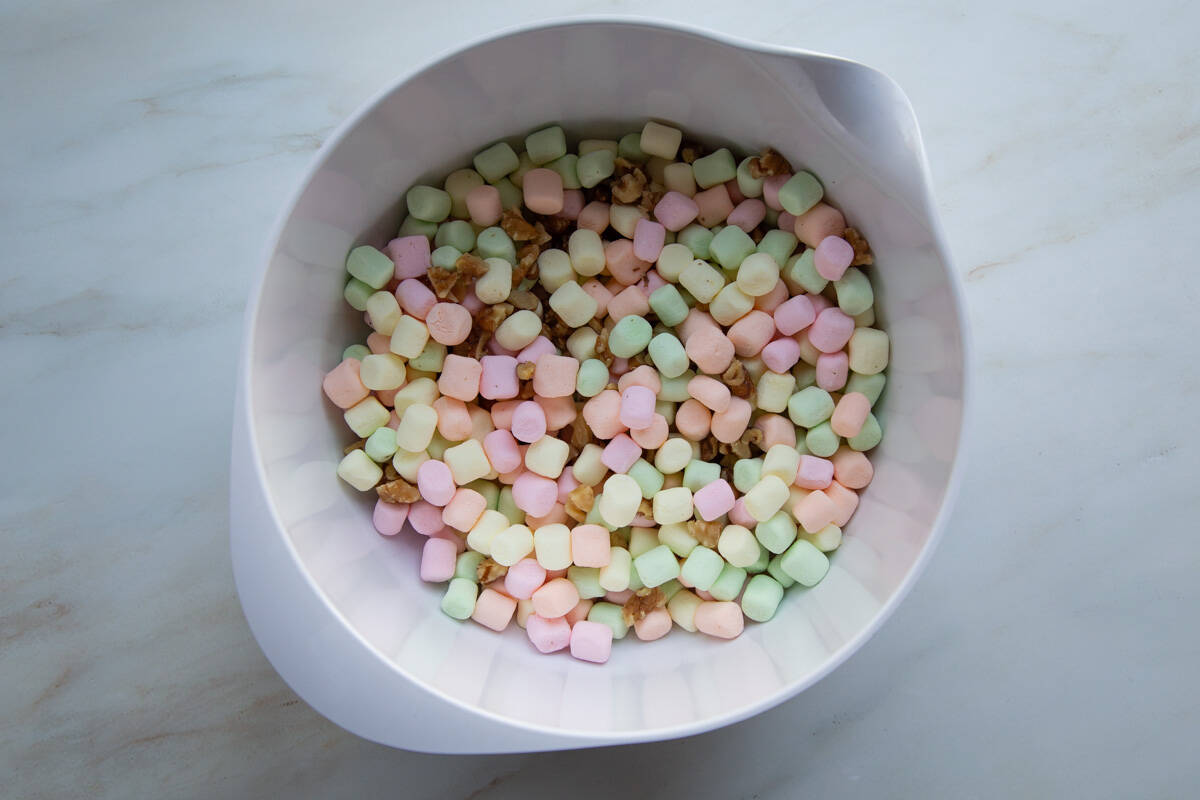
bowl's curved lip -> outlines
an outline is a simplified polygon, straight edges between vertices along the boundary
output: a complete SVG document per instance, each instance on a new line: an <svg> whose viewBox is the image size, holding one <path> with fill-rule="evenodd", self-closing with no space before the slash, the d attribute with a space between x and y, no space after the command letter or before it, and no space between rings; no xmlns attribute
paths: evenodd
<svg viewBox="0 0 1200 800"><path fill-rule="evenodd" d="M963 359L963 399L959 438L945 494L928 539L909 572L869 625L834 652L820 669L757 702L685 724L623 731L584 730L538 725L470 705L421 681L386 657L356 631L315 584L288 537L283 536L285 546L306 582L329 611L371 654L413 684L470 713L529 732L584 744L619 744L674 738L702 733L750 718L799 694L837 668L873 636L904 599L926 567L952 515L965 468L966 439L969 429L973 375L972 344L967 320L964 285L953 264L933 198L930 171L918 123L914 127L923 180L923 209L952 289L955 314L959 321ZM319 148L276 219L269 234L245 314L239 370L253 470L268 509L280 536L285 528L268 490L252 413L251 355L261 298L272 255L277 251L284 227L319 166L357 124L400 85L458 55L495 40L542 29L596 25L613 25L652 28L695 36L749 52L832 61L874 72L894 87L916 124L916 117L907 95L889 76L860 62L809 50L750 41L677 22L634 15L583 15L510 26L453 48L390 81L343 121Z"/></svg>

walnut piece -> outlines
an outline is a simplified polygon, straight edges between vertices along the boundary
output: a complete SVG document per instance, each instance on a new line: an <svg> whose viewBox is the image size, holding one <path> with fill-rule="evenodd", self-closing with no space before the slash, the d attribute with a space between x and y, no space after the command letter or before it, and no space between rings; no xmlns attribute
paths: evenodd
<svg viewBox="0 0 1200 800"><path fill-rule="evenodd" d="M627 204L632 204L640 199L648 183L647 177L640 168L635 167L614 180L611 187L612 199L617 202Z"/></svg>
<svg viewBox="0 0 1200 800"><path fill-rule="evenodd" d="M872 265L874 261L871 253L869 244L854 227L847 227L843 233L843 237L852 247L854 251L854 257L850 266Z"/></svg>
<svg viewBox="0 0 1200 800"><path fill-rule="evenodd" d="M535 362L519 362L516 369L518 379L523 381L531 379L533 377L535 369Z"/></svg>
<svg viewBox="0 0 1200 800"><path fill-rule="evenodd" d="M728 369L722 374L721 379L729 388L733 395L742 398L749 397L753 387L749 376L741 360L735 358Z"/></svg>
<svg viewBox="0 0 1200 800"><path fill-rule="evenodd" d="M631 624L642 619L652 611L666 605L666 595L659 587L644 587L635 592L622 607L622 615L627 624Z"/></svg>
<svg viewBox="0 0 1200 800"><path fill-rule="evenodd" d="M692 520L687 523L689 532L700 544L710 548L715 548L717 544L721 531L721 524L716 521L710 521Z"/></svg>
<svg viewBox="0 0 1200 800"><path fill-rule="evenodd" d="M508 301L515 309L526 310L536 310L539 304L538 298L528 291L512 291L509 296Z"/></svg>
<svg viewBox="0 0 1200 800"><path fill-rule="evenodd" d="M789 174L793 172L791 165L783 156L772 148L768 147L760 155L751 159L748 165L748 169L752 178L758 179L779 174Z"/></svg>
<svg viewBox="0 0 1200 800"><path fill-rule="evenodd" d="M477 579L481 584L487 584L505 576L507 572L508 567L499 564L490 558L484 558L477 567L476 571Z"/></svg>
<svg viewBox="0 0 1200 800"><path fill-rule="evenodd" d="M499 225L514 242L527 242L538 238L538 229L526 220L519 209L514 207L504 210Z"/></svg>
<svg viewBox="0 0 1200 800"><path fill-rule="evenodd" d="M538 275L537 265L541 250L537 244L530 244L522 247L518 252L518 262L512 272L512 287L516 288L526 279L536 279Z"/></svg>
<svg viewBox="0 0 1200 800"><path fill-rule="evenodd" d="M397 479L384 483L376 487L377 496L386 503L414 503L421 497L416 487L401 478Z"/></svg>
<svg viewBox="0 0 1200 800"><path fill-rule="evenodd" d="M586 512L591 510L595 501L595 495L593 487L586 485L580 485L574 489L568 494L568 498L573 505L582 511Z"/></svg>
<svg viewBox="0 0 1200 800"><path fill-rule="evenodd" d="M573 503L568 503L564 505L564 510L568 517L578 522L582 523L586 521L587 513L576 507Z"/></svg>
<svg viewBox="0 0 1200 800"><path fill-rule="evenodd" d="M344 447L343 451L344 455L347 455L354 450L361 449L365 446L365 439L361 438Z"/></svg>
<svg viewBox="0 0 1200 800"><path fill-rule="evenodd" d="M427 274L436 296L440 299L444 299L450 296L459 278L458 271L436 266L430 266L427 271Z"/></svg>
<svg viewBox="0 0 1200 800"><path fill-rule="evenodd" d="M488 333L494 332L499 325L515 310L513 305L506 303L499 303L488 307L479 313L476 319L476 327L481 331Z"/></svg>
<svg viewBox="0 0 1200 800"><path fill-rule="evenodd" d="M389 482L397 480L400 476L391 462L390 461L385 464L384 471L384 481Z"/></svg>

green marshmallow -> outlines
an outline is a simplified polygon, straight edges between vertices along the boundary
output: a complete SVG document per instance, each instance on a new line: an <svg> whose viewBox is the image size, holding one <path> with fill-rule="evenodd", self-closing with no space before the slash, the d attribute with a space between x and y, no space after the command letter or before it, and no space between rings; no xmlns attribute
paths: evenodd
<svg viewBox="0 0 1200 800"><path fill-rule="evenodd" d="M511 264L516 265L516 249L514 244L507 234L502 228L494 226L485 229L478 234L476 240L476 252L482 258L500 258L506 260Z"/></svg>
<svg viewBox="0 0 1200 800"><path fill-rule="evenodd" d="M709 246L713 258L725 269L733 270L738 268L746 257L755 252L756 244L752 238L739 227L730 225L723 228L713 238Z"/></svg>
<svg viewBox="0 0 1200 800"><path fill-rule="evenodd" d="M491 481L481 479L468 483L466 487L475 491L482 495L487 502L487 508L495 510L499 495L500 487Z"/></svg>
<svg viewBox="0 0 1200 800"><path fill-rule="evenodd" d="M498 498L496 510L502 514L509 520L510 524L523 524L525 517L524 512L517 507L513 498L512 490L511 486L505 486L501 488Z"/></svg>
<svg viewBox="0 0 1200 800"><path fill-rule="evenodd" d="M628 590L635 592L645 587L638 575L635 567L631 565L630 570L630 576Z"/></svg>
<svg viewBox="0 0 1200 800"><path fill-rule="evenodd" d="M469 549L462 553L457 557L455 565L454 578L460 578L473 582L477 582L478 568L484 558L483 554Z"/></svg>
<svg viewBox="0 0 1200 800"><path fill-rule="evenodd" d="M648 300L649 306L663 324L673 328L681 323L686 317L689 309L680 292L673 284L666 284L653 291Z"/></svg>
<svg viewBox="0 0 1200 800"><path fill-rule="evenodd" d="M814 259L815 250L810 248L788 260L784 273L785 280L790 281L808 293L819 294L826 288L828 281L816 271Z"/></svg>
<svg viewBox="0 0 1200 800"><path fill-rule="evenodd" d="M452 444L437 432L435 432L430 442L426 447L426 451L431 458L440 460L443 458L445 450Z"/></svg>
<svg viewBox="0 0 1200 800"><path fill-rule="evenodd" d="M829 419L833 412L835 407L834 401L828 392L815 386L810 386L794 394L788 399L787 410L788 416L794 424L807 428L811 428Z"/></svg>
<svg viewBox="0 0 1200 800"><path fill-rule="evenodd" d="M633 562L642 583L648 587L655 587L672 579L678 578L680 573L679 563L670 548L661 544L651 550L636 557Z"/></svg>
<svg viewBox="0 0 1200 800"><path fill-rule="evenodd" d="M590 599L604 596L607 591L600 586L599 579L599 568L573 565L568 568L567 577L575 586L581 599Z"/></svg>
<svg viewBox="0 0 1200 800"><path fill-rule="evenodd" d="M665 481L663 474L652 465L644 459L639 458L631 467L627 473L638 484L644 499L651 499L657 491L661 489Z"/></svg>
<svg viewBox="0 0 1200 800"><path fill-rule="evenodd" d="M747 492L757 484L761 478L763 459L759 458L740 459L735 462L733 470L733 482L736 489L743 494Z"/></svg>
<svg viewBox="0 0 1200 800"><path fill-rule="evenodd" d="M869 280L862 271L854 267L849 267L841 279L834 282L838 305L847 315L854 316L863 313L874 305L874 293Z"/></svg>
<svg viewBox="0 0 1200 800"><path fill-rule="evenodd" d="M754 178L751 174L749 164L754 157L748 157L739 162L736 172L736 178L739 190L746 198L757 198L762 196L765 177Z"/></svg>
<svg viewBox="0 0 1200 800"><path fill-rule="evenodd" d="M606 625L612 629L614 639L624 638L628 631L629 626L624 619L622 607L610 602L598 602L593 604L587 615L587 620Z"/></svg>
<svg viewBox="0 0 1200 800"><path fill-rule="evenodd" d="M678 580L672 580L659 586L659 590L662 591L667 601L668 601L683 588Z"/></svg>
<svg viewBox="0 0 1200 800"><path fill-rule="evenodd" d="M607 149L601 149L579 156L576 165L576 172L579 182L583 188L591 188L612 175L615 170L615 161L613 153Z"/></svg>
<svg viewBox="0 0 1200 800"><path fill-rule="evenodd" d="M418 219L435 223L439 223L446 219L450 213L452 202L450 195L442 189L428 186L419 185L411 188L406 195L406 203L410 215Z"/></svg>
<svg viewBox="0 0 1200 800"><path fill-rule="evenodd" d="M694 493L705 486L720 478L720 464L701 461L693 458L685 467L682 480L683 485Z"/></svg>
<svg viewBox="0 0 1200 800"><path fill-rule="evenodd" d="M785 265L798 244L798 239L794 234L778 229L772 229L767 232L757 246L757 252L770 254L781 268Z"/></svg>
<svg viewBox="0 0 1200 800"><path fill-rule="evenodd" d="M605 363L597 359L587 359L580 364L577 376L577 391L581 396L589 398L594 397L602 391L609 381L609 371Z"/></svg>
<svg viewBox="0 0 1200 800"><path fill-rule="evenodd" d="M434 239L435 247L451 246L462 252L468 252L475 248L476 235L471 223L464 220L454 220L440 224Z"/></svg>
<svg viewBox="0 0 1200 800"><path fill-rule="evenodd" d="M840 438L833 430L829 422L825 421L809 429L804 439L805 446L812 455L827 458L833 455L837 450L840 443Z"/></svg>
<svg viewBox="0 0 1200 800"><path fill-rule="evenodd" d="M580 189L581 185L577 167L579 156L569 153L545 165L548 168L558 172L562 179L564 189Z"/></svg>
<svg viewBox="0 0 1200 800"><path fill-rule="evenodd" d="M779 511L769 519L759 523L755 527L754 532L755 536L764 549L773 554L783 553L796 539L798 532L797 525L789 514L784 511Z"/></svg>
<svg viewBox="0 0 1200 800"><path fill-rule="evenodd" d="M855 436L848 439L847 443L851 449L858 451L867 451L878 445L882 437L882 430L876 417L873 413L869 413L859 433Z"/></svg>
<svg viewBox="0 0 1200 800"><path fill-rule="evenodd" d="M431 254L431 264L434 266L449 269L456 269L456 263L463 253L456 248L450 245L446 245L434 249Z"/></svg>
<svg viewBox="0 0 1200 800"><path fill-rule="evenodd" d="M851 372L844 390L847 394L854 392L861 393L867 397L872 406L878 401L886 383L886 375L882 373L867 375Z"/></svg>
<svg viewBox="0 0 1200 800"><path fill-rule="evenodd" d="M688 368L690 362L683 345L679 341L673 334L664 332L657 335L649 342L648 349L650 358L661 375L669 377L675 377L684 373Z"/></svg>
<svg viewBox="0 0 1200 800"><path fill-rule="evenodd" d="M756 575L764 572L767 568L771 554L763 548L759 547L758 552L758 556L755 562L745 568L750 575Z"/></svg>
<svg viewBox="0 0 1200 800"><path fill-rule="evenodd" d="M689 532L686 524L660 526L658 535L659 541L670 548L676 555L682 558L687 558L698 545L697 541ZM681 567L681 575L686 576L686 571Z"/></svg>
<svg viewBox="0 0 1200 800"><path fill-rule="evenodd" d="M735 178L737 173L737 166L732 154L727 148L720 148L712 153L695 160L692 165L696 183L702 189L707 189Z"/></svg>
<svg viewBox="0 0 1200 800"><path fill-rule="evenodd" d="M501 206L503 210L509 210L520 207L523 203L523 193L521 189L516 186L507 178L504 178L493 184L500 196Z"/></svg>
<svg viewBox="0 0 1200 800"><path fill-rule="evenodd" d="M377 429L366 439L363 449L372 460L378 463L383 463L391 460L397 449L395 430L385 426Z"/></svg>
<svg viewBox="0 0 1200 800"><path fill-rule="evenodd" d="M517 169L519 165L519 157L509 144L505 142L500 142L476 154L473 160L473 164L476 170L488 183L495 183Z"/></svg>
<svg viewBox="0 0 1200 800"><path fill-rule="evenodd" d="M454 577L450 581L441 602L441 610L453 619L464 620L469 618L474 609L478 592L478 587L474 580L469 580L462 577Z"/></svg>
<svg viewBox="0 0 1200 800"><path fill-rule="evenodd" d="M621 137L618 143L618 156L634 163L639 164L644 163L647 159L647 154L640 148L641 132L627 134Z"/></svg>
<svg viewBox="0 0 1200 800"><path fill-rule="evenodd" d="M817 178L807 171L799 171L781 186L778 194L779 204L789 213L798 216L808 211L823 198L823 189Z"/></svg>
<svg viewBox="0 0 1200 800"><path fill-rule="evenodd" d="M374 247L364 245L352 249L349 253L346 260L346 270L353 277L376 290L382 289L392 278L394 274L395 266L389 257Z"/></svg>
<svg viewBox="0 0 1200 800"><path fill-rule="evenodd" d="M365 344L352 344L345 349L342 354L342 360L350 359L352 358L360 361L372 352Z"/></svg>
<svg viewBox="0 0 1200 800"><path fill-rule="evenodd" d="M770 559L766 570L767 574L774 578L784 589L789 588L796 583L792 577L782 570L781 563L782 555L777 555Z"/></svg>
<svg viewBox="0 0 1200 800"><path fill-rule="evenodd" d="M820 582L828 572L829 566L828 557L808 541L799 538L780 558L780 568L798 583L807 587L813 586Z"/></svg>
<svg viewBox="0 0 1200 800"><path fill-rule="evenodd" d="M678 232L676 241L688 248L696 258L707 259L711 257L710 245L714 237L714 233L708 229L698 224L693 223Z"/></svg>
<svg viewBox="0 0 1200 800"><path fill-rule="evenodd" d="M442 368L447 351L447 346L430 339L420 353L408 362L413 369L426 372L440 372Z"/></svg>
<svg viewBox="0 0 1200 800"><path fill-rule="evenodd" d="M344 288L344 298L351 307L358 311L365 311L367 307L367 300L376 290L359 279L351 277Z"/></svg>
<svg viewBox="0 0 1200 800"><path fill-rule="evenodd" d="M815 367L800 361L793 370L792 373L796 380L797 392L816 384L816 374Z"/></svg>
<svg viewBox="0 0 1200 800"><path fill-rule="evenodd" d="M420 220L410 215L405 217L398 231L397 236L402 237L417 235L423 235L431 239L436 235L438 227L436 223Z"/></svg>
<svg viewBox="0 0 1200 800"><path fill-rule="evenodd" d="M763 223L769 227L777 227L780 211L769 207L767 207Z"/></svg>
<svg viewBox="0 0 1200 800"><path fill-rule="evenodd" d="M695 546L687 556L681 568L680 576L694 587L703 591L709 591L720 576L725 566L724 560L716 551L704 546Z"/></svg>
<svg viewBox="0 0 1200 800"><path fill-rule="evenodd" d="M776 580L768 575L758 574L749 580L743 593L741 603L742 610L746 617L757 622L766 622L773 617L783 597L784 589Z"/></svg>
<svg viewBox="0 0 1200 800"><path fill-rule="evenodd" d="M652 335L652 325L642 317L634 315L629 315L620 319L612 329L609 336L608 349L615 356L622 358L629 358L643 351L650 342Z"/></svg>
<svg viewBox="0 0 1200 800"><path fill-rule="evenodd" d="M673 378L661 377L662 388L659 394L659 400L676 403L682 402L690 397L687 388L688 383L695 375L694 371L689 370L677 377Z"/></svg>
<svg viewBox="0 0 1200 800"><path fill-rule="evenodd" d="M746 570L726 563L719 577L708 590L714 599L721 601L733 601L740 592L748 574Z"/></svg>
<svg viewBox="0 0 1200 800"><path fill-rule="evenodd" d="M532 163L539 166L554 161L567 153L567 146L565 134L560 126L555 125L534 132L528 135L525 140L525 149Z"/></svg>

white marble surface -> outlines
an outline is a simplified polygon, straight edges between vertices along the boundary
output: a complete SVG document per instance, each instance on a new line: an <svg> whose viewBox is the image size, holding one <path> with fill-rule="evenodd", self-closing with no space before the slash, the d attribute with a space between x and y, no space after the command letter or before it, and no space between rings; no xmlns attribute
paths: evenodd
<svg viewBox="0 0 1200 800"><path fill-rule="evenodd" d="M1185 2L937 4L883 11L864 1L815 2L782 15L777 3L482 2L442 19L392 3L181 2L0 2L0 345L4 451L0 507L0 760L5 796L368 796L506 798L563 789L602 775L603 788L572 796L841 797L1181 797L1195 792L1200 770L1194 751L1200 724L1197 448L1200 156L1199 7ZM948 233L966 283L979 363L972 462L951 527L922 582L878 636L834 674L787 705L729 729L671 743L558 754L450 759L388 750L344 733L298 701L261 656L238 609L227 556L227 457L240 314L269 224L319 143L342 118L395 75L460 41L503 26L560 13L651 12L743 35L841 54L885 69L907 89L921 120Z"/></svg>

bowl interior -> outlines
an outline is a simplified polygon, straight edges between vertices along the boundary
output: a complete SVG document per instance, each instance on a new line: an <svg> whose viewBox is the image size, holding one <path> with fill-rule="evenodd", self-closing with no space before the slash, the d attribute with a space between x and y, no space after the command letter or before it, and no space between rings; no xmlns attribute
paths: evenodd
<svg viewBox="0 0 1200 800"><path fill-rule="evenodd" d="M619 733L691 726L752 713L813 682L870 634L913 570L931 536L946 493L960 432L963 394L963 354L959 312L930 211L919 141L908 104L887 79L858 65L825 57L763 52L651 25L592 23L533 30L484 43L435 64L383 96L328 147L286 221L268 267L250 341L250 412L269 499L312 583L372 656L392 664L395 681L411 680L453 701L523 724L562 731ZM810 590L791 589L771 623L753 624L736 641L721 642L678 631L654 643L620 642L606 667L537 654L516 626L502 635L449 619L437 609L442 587L417 580L421 537L407 532L390 539L375 534L370 521L371 501L335 480L333 467L350 435L318 388L346 345L365 336L362 319L341 302L344 256L356 243L384 244L399 226L405 188L467 164L478 149L502 137L516 145L529 130L557 121L576 137L628 133L649 117L675 122L693 137L752 151L770 143L821 178L831 199L871 242L879 263L871 268L880 319L892 335L893 357L880 417L887 434L872 458L877 470L823 583Z"/></svg>

